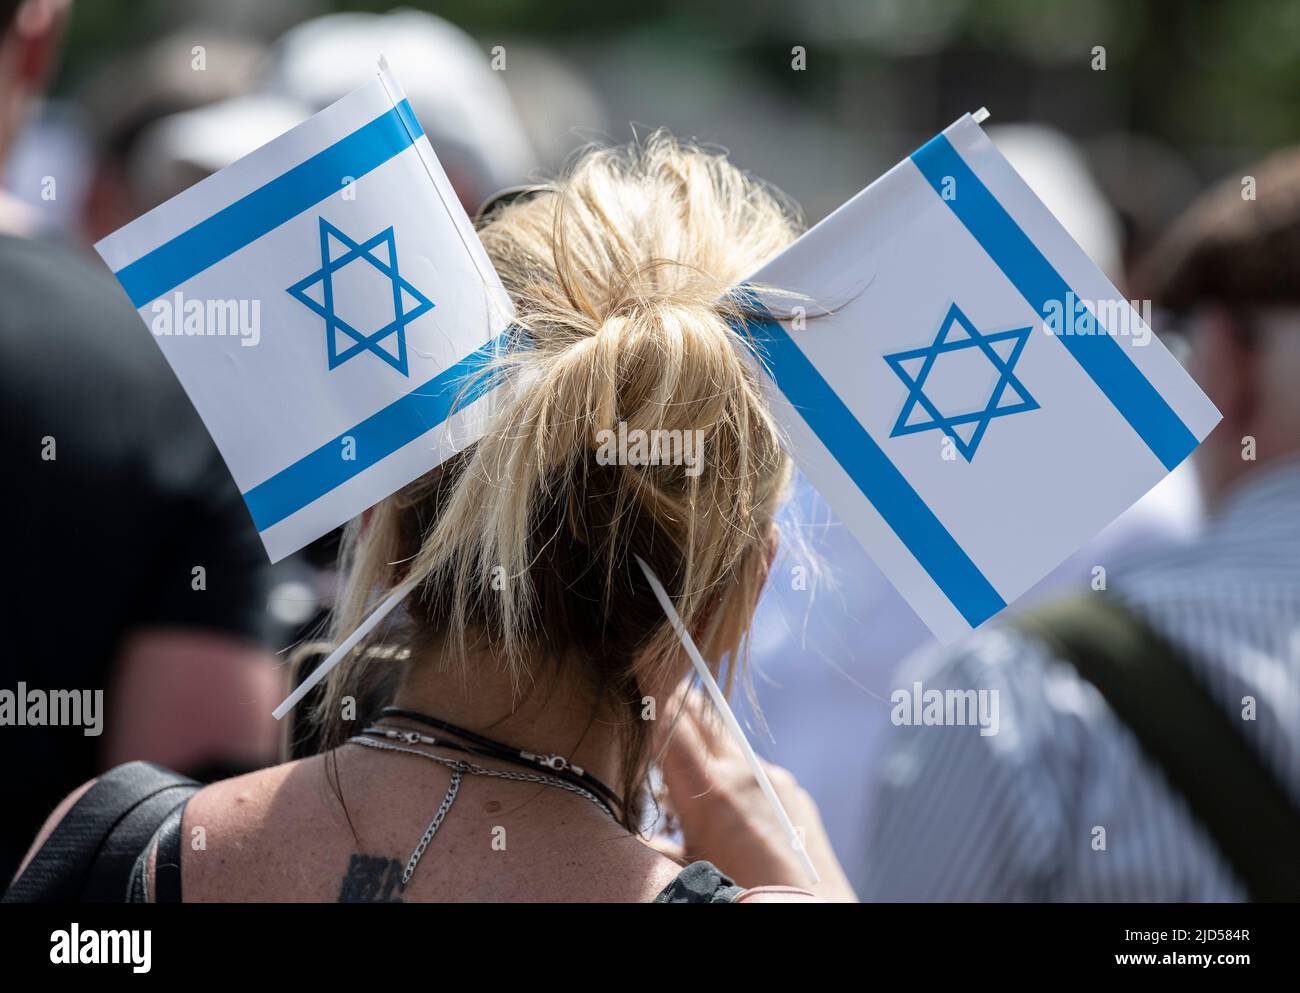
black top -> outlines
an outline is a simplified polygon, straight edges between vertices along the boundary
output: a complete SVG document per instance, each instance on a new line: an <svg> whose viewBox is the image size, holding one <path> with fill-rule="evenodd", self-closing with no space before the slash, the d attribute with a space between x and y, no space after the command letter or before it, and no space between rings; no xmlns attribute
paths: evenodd
<svg viewBox="0 0 1300 993"><path fill-rule="evenodd" d="M198 783L158 766L135 761L118 767L105 774L77 801L4 896L4 902L182 902L182 820L186 802L201 788ZM654 903L733 903L744 890L707 861L691 863L655 898ZM149 891L147 867L155 843L157 847L153 891Z"/></svg>
<svg viewBox="0 0 1300 993"><path fill-rule="evenodd" d="M744 888L737 885L708 861L700 861L689 864L656 898L654 903L732 903L744 892Z"/></svg>
<svg viewBox="0 0 1300 993"><path fill-rule="evenodd" d="M8 553L0 610L7 645L0 655L0 691L35 690L109 690L112 662L131 631L153 626L200 628L256 637L263 631L268 563L239 493L196 413L141 319L103 266L50 244L0 235L0 444L6 470L0 503ZM63 796L98 772L97 753L102 738L84 735L82 727L4 727L7 748L24 759L8 764L4 787L6 816L0 821L0 878L9 878L44 819ZM205 569L206 590L193 590L193 567ZM106 691L103 710L111 711L113 701Z"/></svg>

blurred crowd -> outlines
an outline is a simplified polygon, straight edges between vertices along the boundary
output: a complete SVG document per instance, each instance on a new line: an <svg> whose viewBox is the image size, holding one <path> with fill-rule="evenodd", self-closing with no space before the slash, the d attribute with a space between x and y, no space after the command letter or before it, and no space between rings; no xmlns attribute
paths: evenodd
<svg viewBox="0 0 1300 993"><path fill-rule="evenodd" d="M0 3L9 37L36 39L28 49L6 46L0 232L89 259L90 244L287 130L367 80L381 53L393 67L469 215L498 190L544 176L587 139L630 137L628 115L658 105L664 116L633 123L673 125L686 136L727 141L740 164L787 187L815 221L946 120L880 132L850 113L856 133L826 117L823 144L788 97L755 76L686 98L672 63L641 79L647 93L662 84L657 105L630 99L630 81L607 87L619 59L594 48L590 65L543 41L475 37L438 15L418 10L322 13L309 9L287 29L239 4L233 28L197 5L181 5L195 19L103 53L45 99L39 93L58 65L59 22L79 15L65 3ZM34 477L30 437L56 436L70 458L80 444L100 446L94 474L61 476L56 487L21 493L6 518L49 522L23 538L14 565L32 580L6 596L6 630L24 629L3 664L4 683L104 686L121 702L102 738L15 740L1 729L0 756L18 783L0 849L0 875L7 877L53 804L96 769L144 757L208 778L257 767L313 745L274 726L269 712L289 688L287 651L317 634L334 597L336 535L271 568L211 446L158 355L98 359L98 346L72 333L43 356L7 344L5 379L27 378L39 416L18 409L25 391L5 385L6 438L25 453L17 474ZM1059 827L1012 828L980 804L1006 782L999 760L922 752L891 720L891 691L922 671L931 686L959 671L967 681L1021 681L1006 691L1029 709L1029 662L1004 644L941 662L929 633L811 487L798 479L782 529L790 538L758 610L750 651L754 696L738 708L760 753L792 771L818 803L834 846L861 895L897 899L1031 897L1037 892L926 869L945 851L994 862L1009 855L937 830L932 838L905 837L909 809L922 821L944 818L940 800L915 795L924 769L951 794L977 790L970 807L1028 852ZM1115 284L1190 313L1204 300L1228 306L1229 340L1270 334L1240 316L1263 308L1300 340L1300 262L1267 274L1241 268L1224 287L1187 276L1188 258L1143 263L1186 205L1210 183L1205 164L1155 136L1128 131L1121 111L1108 130L1075 140L1072 120L1004 119L995 100L971 85L961 97L990 105L989 136ZM1186 464L1045 581L1021 606L1030 607L1094 584L1099 563L1114 575L1205 542L1206 515L1237 477L1201 485ZM1287 575L1268 637L1235 641L1226 697L1265 696L1287 732L1257 745L1295 798L1300 795L1298 671L1292 596L1300 581ZM1278 387L1243 373L1212 397L1238 426L1261 416L1290 430ZM143 453L112 439L139 426L121 407L152 395L178 434ZM56 413L48 396L112 372L120 360L126 386L106 391L100 416L87 398ZM1214 671L1222 632L1193 631L1176 618L1165 633ZM194 562L206 565L204 609L173 604L161 582L188 584ZM1230 235L1246 246L1260 232L1222 232L1204 215L1179 235L1185 245ZM1256 148L1215 148L1213 165L1238 184ZM1156 327L1175 351L1189 350L1199 329L1169 314ZM66 382L41 381L29 368L76 352ZM128 310L112 317L143 351L154 347ZM1246 360L1225 344L1211 355L1224 377ZM92 581L119 588L99 603L77 604ZM1300 199L1296 178L1280 170L1272 186ZM1040 771L1043 793L1070 789L1048 768ZM1080 895L1125 898L1123 885L1107 883ZM1277 206L1277 224L1296 226L1300 205ZM1178 566L1169 566L1150 586L1178 588ZM1274 451L1300 453L1299 436L1275 440ZM1201 858L1196 829L1187 828L1187 858ZM1294 345L1279 349L1293 376L1300 373ZM1040 692L1052 707L1070 687L1046 686ZM791 583L792 569L812 563L810 583ZM976 109L936 99L935 115ZM1224 626L1263 623L1246 608ZM0 286L29 279L15 261ZM1226 882L1196 894L1239 895ZM935 78L944 74L943 50L933 53ZM1032 820L1033 797L1016 808ZM89 300L69 321L95 312ZM696 65L682 79L706 78Z"/></svg>

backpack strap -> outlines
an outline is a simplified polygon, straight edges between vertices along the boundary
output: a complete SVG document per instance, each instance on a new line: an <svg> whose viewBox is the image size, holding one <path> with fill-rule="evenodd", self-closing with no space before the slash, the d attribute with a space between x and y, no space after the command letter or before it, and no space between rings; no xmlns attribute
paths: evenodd
<svg viewBox="0 0 1300 993"><path fill-rule="evenodd" d="M1112 597L1092 593L1029 610L1014 621L1021 629L1043 641L1101 693L1120 720L1127 725L1175 791L1181 793L1256 902L1300 901L1300 813L1274 774L1263 762L1222 705L1216 701L1183 661L1180 651L1134 612Z"/></svg>
<svg viewBox="0 0 1300 993"><path fill-rule="evenodd" d="M139 854L167 815L201 787L192 780L148 762L133 762L118 767L103 775L71 808L3 897L4 902L122 902L126 897L130 875Z"/></svg>

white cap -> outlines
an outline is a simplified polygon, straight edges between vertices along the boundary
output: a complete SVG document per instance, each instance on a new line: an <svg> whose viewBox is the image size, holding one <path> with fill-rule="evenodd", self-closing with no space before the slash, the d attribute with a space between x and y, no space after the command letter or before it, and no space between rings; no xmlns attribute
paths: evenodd
<svg viewBox="0 0 1300 993"><path fill-rule="evenodd" d="M1116 213L1094 179L1083 156L1072 140L1057 130L1039 124L1012 124L989 127L986 132L999 150L1099 268L1115 283L1122 279L1122 255L1120 226Z"/></svg>
<svg viewBox="0 0 1300 993"><path fill-rule="evenodd" d="M289 130L311 114L304 105L270 95L251 95L217 102L162 118L147 128L137 142L129 167L134 192L140 202L152 206L163 202L198 180L227 166Z"/></svg>
<svg viewBox="0 0 1300 993"><path fill-rule="evenodd" d="M490 54L458 27L432 14L403 9L384 14L344 13L321 16L292 28L275 43L261 89L269 94L306 105L311 113L321 109L372 78L378 58L386 57L460 197L472 209L497 190L524 181L538 163L504 81L490 67Z"/></svg>

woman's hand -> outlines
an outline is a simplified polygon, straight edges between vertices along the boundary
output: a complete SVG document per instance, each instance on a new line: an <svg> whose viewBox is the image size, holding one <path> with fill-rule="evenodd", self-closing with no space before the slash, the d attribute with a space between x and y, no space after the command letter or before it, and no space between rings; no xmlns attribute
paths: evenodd
<svg viewBox="0 0 1300 993"><path fill-rule="evenodd" d="M679 821L687 859L707 859L742 886L784 885L809 889L824 900L856 902L856 897L831 848L814 801L788 771L764 762L764 767L822 880L812 885L798 855L761 790L739 748L730 739L721 721L709 714L701 694L679 693L666 710L664 732L669 737L661 745L660 771L667 790L667 805ZM681 709L681 716L674 724L672 717Z"/></svg>

